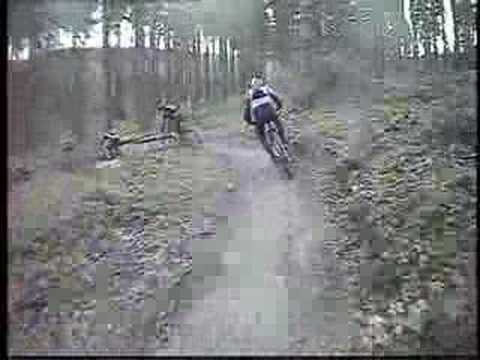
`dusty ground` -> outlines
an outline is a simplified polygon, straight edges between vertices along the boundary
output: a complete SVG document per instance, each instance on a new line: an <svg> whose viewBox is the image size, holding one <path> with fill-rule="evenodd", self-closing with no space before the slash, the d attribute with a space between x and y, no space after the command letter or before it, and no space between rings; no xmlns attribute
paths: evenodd
<svg viewBox="0 0 480 360"><path fill-rule="evenodd" d="M206 354L279 354L302 352L331 353L348 342L348 335L359 331L348 319L348 295L345 290L345 273L342 268L336 267L332 245L328 238L335 229L323 225L323 204L313 201L307 172L292 181L284 180L255 141L250 140L242 145L238 136L223 140L213 139L220 166L234 167L239 173L238 191L217 194L217 235L193 245L193 269L190 281L183 286L182 299L178 314L171 320L170 349L173 353ZM216 259L219 263L213 264L210 259Z"/></svg>

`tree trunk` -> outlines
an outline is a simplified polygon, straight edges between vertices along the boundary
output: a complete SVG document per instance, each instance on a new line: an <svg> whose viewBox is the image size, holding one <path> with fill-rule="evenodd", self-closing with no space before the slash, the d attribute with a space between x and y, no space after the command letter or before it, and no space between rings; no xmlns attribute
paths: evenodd
<svg viewBox="0 0 480 360"><path fill-rule="evenodd" d="M152 23L150 28L149 39L149 47L154 50L156 42L156 38L155 23Z"/></svg>
<svg viewBox="0 0 480 360"><path fill-rule="evenodd" d="M439 3L439 12L441 17L441 21L439 27L439 29L443 44L443 57L445 60L448 56L449 51L448 47L447 36L446 38L445 22L446 18L445 9L441 0Z"/></svg>
<svg viewBox="0 0 480 360"><path fill-rule="evenodd" d="M102 0L103 12L103 48L109 48L109 23L108 18L109 4L109 0Z"/></svg>
<svg viewBox="0 0 480 360"><path fill-rule="evenodd" d="M208 39L206 42L206 52L204 55L204 73L205 77L204 81L205 85L205 98L207 101L210 97L210 90L211 92L210 83L210 45Z"/></svg>
<svg viewBox="0 0 480 360"><path fill-rule="evenodd" d="M202 95L202 91L201 84L202 86L201 77L201 57L195 57L193 58L194 78L194 94L193 99L195 103L199 101L201 99Z"/></svg>
<svg viewBox="0 0 480 360"><path fill-rule="evenodd" d="M313 11L314 9L312 0L303 0L300 4L300 10L301 18L299 26L300 27L301 53L301 71L305 80L309 79L311 82L314 76L312 59L313 53L313 44L312 39L314 38L313 27ZM303 107L311 107L313 104L313 94L310 90L305 96L303 104L300 105Z"/></svg>
<svg viewBox="0 0 480 360"><path fill-rule="evenodd" d="M473 60L475 55L474 53L475 51L474 38L476 30L476 20L474 16L475 12L474 12L476 5L469 2L464 2L465 22L467 38L466 44L467 46L466 51L466 55L469 61Z"/></svg>
<svg viewBox="0 0 480 360"><path fill-rule="evenodd" d="M413 56L415 60L419 60L419 44L421 43L420 34L420 26L421 10L421 6L419 3L420 0L411 0L410 5L410 16L412 24L413 36Z"/></svg>
<svg viewBox="0 0 480 360"><path fill-rule="evenodd" d="M375 78L383 78L385 66L384 61L384 52L383 29L383 23L381 24L375 24L374 37L374 44L375 42L374 49L374 74Z"/></svg>
<svg viewBox="0 0 480 360"><path fill-rule="evenodd" d="M143 27L141 24L137 23L134 30L135 34L135 47L138 48L144 48L145 46L145 35Z"/></svg>
<svg viewBox="0 0 480 360"><path fill-rule="evenodd" d="M280 59L284 59L288 57L288 53L289 31L288 32L289 24L289 12L288 3L285 1L278 1L275 3L276 11L276 23L277 43Z"/></svg>
<svg viewBox="0 0 480 360"><path fill-rule="evenodd" d="M166 48L167 50L171 50L171 31L170 27L167 26L166 30L165 39Z"/></svg>
<svg viewBox="0 0 480 360"><path fill-rule="evenodd" d="M456 0L451 0L450 3L451 3L451 7L453 23L454 40L453 53L455 59L458 56L459 52L459 46L458 42L459 38L459 33L458 28L457 17Z"/></svg>
<svg viewBox="0 0 480 360"><path fill-rule="evenodd" d="M116 47L119 48L121 47L121 28L120 24L117 24L115 27L115 34L117 38L117 42Z"/></svg>
<svg viewBox="0 0 480 360"><path fill-rule="evenodd" d="M231 38L230 45L229 67L228 72L229 70L231 82L230 87L231 91L235 91L237 86L236 79L236 61L235 56L236 44L236 40L233 38Z"/></svg>
<svg viewBox="0 0 480 360"><path fill-rule="evenodd" d="M171 95L172 81L172 63L171 59L172 55L171 53L167 53L166 55L167 67L167 96L169 99Z"/></svg>
<svg viewBox="0 0 480 360"><path fill-rule="evenodd" d="M104 89L104 96L105 114L106 118L107 130L111 129L113 126L111 115L111 109L110 105L111 101L111 68L109 58L109 54L105 53L104 56L104 72L105 76Z"/></svg>

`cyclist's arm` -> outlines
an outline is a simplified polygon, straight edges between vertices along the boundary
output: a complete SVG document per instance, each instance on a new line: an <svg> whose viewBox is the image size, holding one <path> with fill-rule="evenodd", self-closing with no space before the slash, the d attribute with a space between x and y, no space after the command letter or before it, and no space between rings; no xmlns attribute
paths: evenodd
<svg viewBox="0 0 480 360"><path fill-rule="evenodd" d="M283 105L279 95L270 87L269 86L265 89L267 89L268 93L274 101L275 102L277 106L277 110L282 108Z"/></svg>
<svg viewBox="0 0 480 360"><path fill-rule="evenodd" d="M252 121L251 114L250 99L246 99L245 104L243 116L244 121L245 121L250 125L254 125L254 122Z"/></svg>

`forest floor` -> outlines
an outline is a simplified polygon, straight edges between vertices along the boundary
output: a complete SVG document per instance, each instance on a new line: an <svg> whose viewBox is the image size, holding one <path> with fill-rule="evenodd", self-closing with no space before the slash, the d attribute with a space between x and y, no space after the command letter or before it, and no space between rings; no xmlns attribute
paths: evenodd
<svg viewBox="0 0 480 360"><path fill-rule="evenodd" d="M317 155L313 155L317 176L313 175L313 187L324 205L324 223L333 223L337 231L335 246L336 263L347 266L348 288L353 319L361 325L361 335L353 337L343 351L382 354L446 354L475 353L476 345L476 211L476 72L435 73L431 71L413 76L391 75L372 86L366 112L359 102L351 101L324 102L304 115L305 122L315 124L316 131L307 131L311 136L302 143L316 143ZM335 159L331 167L322 166L325 154Z"/></svg>
<svg viewBox="0 0 480 360"><path fill-rule="evenodd" d="M294 181L285 180L269 160L252 133L241 135L240 103L234 98L193 120L203 136L203 144L185 142L160 153L155 145L129 146L119 160L71 170L47 168L36 170L28 181L16 183L9 194L10 313L11 354L55 352L99 353L270 354L401 353L473 351L476 337L475 248L476 183L475 161L467 157L475 151L469 126L475 117L475 79L467 78L468 74L454 74L440 80L424 77L424 84L406 92L396 83L380 84L368 125L362 124L361 110L352 102L322 103L307 111L290 111L285 119L290 134L300 135L295 150L299 161ZM125 122L122 133L139 131ZM456 116L455 126L447 121Z"/></svg>
<svg viewBox="0 0 480 360"><path fill-rule="evenodd" d="M326 100L308 111L290 112L285 120L290 133L300 134L295 147L299 162L294 181L284 181L272 168L254 138L241 142L235 134L228 140L213 139L216 151L225 162L239 171L241 180L238 193L221 195L217 203L220 217L226 216L226 235L220 247L214 242L207 252L220 252L225 259L213 277L214 289L201 295L188 291L185 309L173 318L170 349L175 353L266 354L471 354L476 352L476 277L475 273L476 229L475 117L476 105L475 89L476 73L470 72L438 75L419 74L418 78L388 77L371 88L370 111L365 112L359 102Z"/></svg>

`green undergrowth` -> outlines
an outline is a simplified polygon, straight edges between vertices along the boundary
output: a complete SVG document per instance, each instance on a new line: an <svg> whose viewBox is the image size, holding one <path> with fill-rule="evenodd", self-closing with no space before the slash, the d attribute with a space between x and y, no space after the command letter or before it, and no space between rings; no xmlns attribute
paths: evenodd
<svg viewBox="0 0 480 360"><path fill-rule="evenodd" d="M395 163L388 164L384 167L381 170L379 174L384 185L393 185L400 181L402 177L405 173L405 169L400 166L397 162L393 162Z"/></svg>
<svg viewBox="0 0 480 360"><path fill-rule="evenodd" d="M311 115L313 123L316 128L318 132L324 136L339 139L344 139L347 135L347 131L348 129L344 121L336 117L334 113L325 110L321 108L316 108L312 110Z"/></svg>
<svg viewBox="0 0 480 360"><path fill-rule="evenodd" d="M130 232L133 219L140 216L143 220L143 232L146 255L166 264L168 260L167 246L169 241L189 237L193 214L213 219L216 214L216 194L220 191L226 191L227 183L232 177L231 171L218 168L213 150L206 146L175 146L162 153L146 152L122 155L117 167L96 168L76 170L73 174L60 176L53 174L40 183L32 184L32 191L27 195L23 209L22 238L13 237L12 242L17 245L9 248L10 258L15 260L10 263L11 282L23 281L24 265L21 249L28 247L30 251L30 261L48 272L48 277L59 290L67 289L70 303L86 298L93 298L80 273L73 271L77 266L88 262L89 246L92 239L106 240L113 246L122 246L122 236ZM169 264L170 284L177 282L190 268L182 263ZM35 344L32 339L25 339L24 344Z"/></svg>
<svg viewBox="0 0 480 360"><path fill-rule="evenodd" d="M467 248L470 234L467 228L476 229L469 219L473 218L475 201L471 198L475 191L473 173L447 157L432 143L427 146L420 138L422 129L410 132L411 126L397 128L396 133L405 136L382 138L392 146L370 158L368 172L358 176L349 176L349 187L352 191L347 199L353 203L359 199L368 205L370 213L357 229L355 224L348 224L360 234L362 227L377 228L381 236L372 236L372 246L365 250L366 255L374 259L375 269L372 273L372 288L360 295L359 308L362 315L358 318L366 324L375 314L379 319L377 335L365 335L365 346L372 346L375 342L380 352L395 349L403 343L408 344L410 352L419 350L428 334L427 326L452 311L436 306L436 299L451 297L462 270L459 254ZM408 97L392 96L384 99L385 122L398 123L407 119L410 111ZM323 121L322 117L314 113L312 118ZM353 256L346 247L345 255ZM367 190L363 190L361 184L368 185ZM365 325L365 334L369 334Z"/></svg>
<svg viewBox="0 0 480 360"><path fill-rule="evenodd" d="M387 122L404 119L408 115L409 109L408 98L401 96L389 96L384 98L384 117Z"/></svg>
<svg viewBox="0 0 480 360"><path fill-rule="evenodd" d="M120 137L131 137L138 134L141 130L141 126L138 122L131 120L126 120L119 123L118 129Z"/></svg>
<svg viewBox="0 0 480 360"><path fill-rule="evenodd" d="M193 148L185 146L178 146L170 149L161 155L152 153L125 155L121 157L119 167L76 170L71 176L53 176L33 186L31 192L27 194L23 211L23 228L28 229L27 234L33 234L48 231L54 223L54 219L65 218L64 205L72 202L61 198L66 193L77 201L73 215L80 216L87 221L101 221L95 214L95 210L99 210L101 206L105 206L111 216L104 219L119 223L132 211L142 211L148 221L157 216L165 216L171 219L171 224L178 223L181 218L191 217L192 212L215 214L214 199L216 192L225 190L228 181L232 181L232 176L227 170L217 168L213 150L205 146Z"/></svg>

